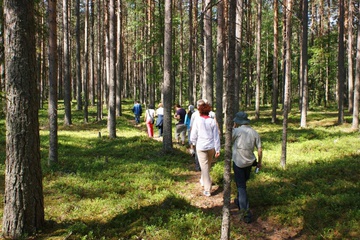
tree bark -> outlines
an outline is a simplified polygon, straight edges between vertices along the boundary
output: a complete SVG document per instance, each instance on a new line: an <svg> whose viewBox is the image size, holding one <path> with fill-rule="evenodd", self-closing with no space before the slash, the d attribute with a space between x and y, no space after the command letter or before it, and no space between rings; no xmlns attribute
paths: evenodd
<svg viewBox="0 0 360 240"><path fill-rule="evenodd" d="M83 109L82 100L82 88L81 59L81 51L80 32L80 0L76 0L75 12L76 18L76 27L75 31L76 41L76 70L77 90L77 110L80 111Z"/></svg>
<svg viewBox="0 0 360 240"><path fill-rule="evenodd" d="M292 6L292 0L287 0L285 5L287 10L286 11L285 24L286 22L285 31L286 31L285 36L284 42L285 48L285 64L284 95L284 99L283 122L282 145L281 163L280 164L283 169L287 168L286 167L287 145L287 134L288 120L288 116L290 109L290 100L291 92L290 94L291 74L291 28Z"/></svg>
<svg viewBox="0 0 360 240"><path fill-rule="evenodd" d="M108 120L107 125L108 123L109 138L116 138L116 47L115 43L116 39L116 35L115 24L116 24L115 17L115 0L110 0L109 5L109 93L108 116Z"/></svg>
<svg viewBox="0 0 360 240"><path fill-rule="evenodd" d="M339 16L338 27L339 31L338 36L338 77L337 81L338 89L338 124L343 124L344 120L344 89L345 79L344 48L344 0L339 0Z"/></svg>
<svg viewBox="0 0 360 240"><path fill-rule="evenodd" d="M72 123L71 108L71 87L70 70L70 66L69 39L69 31L68 10L68 0L63 0L63 33L63 41L64 69L64 104L65 108L64 121L64 125L71 125Z"/></svg>
<svg viewBox="0 0 360 240"><path fill-rule="evenodd" d="M34 1L24 1L4 0L4 6L5 32L4 36L5 56L5 74L7 101L6 122L6 159L4 205L2 231L4 238L19 239L26 235L32 235L44 226L44 207L40 150L39 123L38 119L39 105L39 95L37 86L36 65L35 31L34 8Z"/></svg>
<svg viewBox="0 0 360 240"><path fill-rule="evenodd" d="M302 21L302 33L301 54L301 65L300 69L301 69L300 75L301 83L301 118L300 127L304 128L307 124L307 120L308 98L308 53L307 55L308 47L308 0L303 0L302 2L303 6Z"/></svg>
<svg viewBox="0 0 360 240"><path fill-rule="evenodd" d="M217 31L217 61L216 76L217 74L216 83L216 119L218 123L220 130L220 135L222 138L223 134L223 84L224 72L223 74L224 67L224 63L225 41L225 30L224 7L224 2L222 1L218 3L217 12L218 16L217 17L218 24Z"/></svg>
<svg viewBox="0 0 360 240"><path fill-rule="evenodd" d="M278 44L278 24L279 26L278 20L279 22L278 13L278 0L274 0L274 19L273 21L274 25L273 29L274 33L273 42L274 46L273 55L273 61L272 76L273 80L272 105L272 123L276 123L277 117L276 110L277 112L278 104L278 96L279 92L278 85L279 87L278 74L278 51L279 53Z"/></svg>
<svg viewBox="0 0 360 240"><path fill-rule="evenodd" d="M353 110L354 96L354 74L353 69L354 71L353 56L353 20L354 4L353 0L349 0L348 19L348 30L347 28L348 34L348 49L347 53L348 57L347 56L348 66L348 110L351 114Z"/></svg>
<svg viewBox="0 0 360 240"><path fill-rule="evenodd" d="M359 129L359 111L360 91L360 23L358 20L357 33L357 39L356 58L356 70L355 74L354 93L353 113L352 125L352 129ZM360 17L360 13L358 13L358 17ZM358 1L358 4L360 4L360 1Z"/></svg>
<svg viewBox="0 0 360 240"><path fill-rule="evenodd" d="M232 132L234 112L234 104L235 96L234 87L236 62L235 55L236 43L235 45L236 17L236 0L230 0L228 10L229 14L228 16L229 20L228 21L228 52L226 84L226 102L226 121L225 144L224 184L224 188L223 201L224 203L222 211L222 219L221 236L221 240L226 240L230 239L230 211L231 189L231 170L232 148Z"/></svg>
<svg viewBox="0 0 360 240"><path fill-rule="evenodd" d="M57 93L58 87L57 83L58 79L58 69L57 46L57 26L56 17L57 13L56 0L48 2L48 10L49 14L48 17L49 39L49 49L48 53L49 69L49 99L48 105L49 127L49 154L48 165L55 165L58 161L58 106L58 97Z"/></svg>
<svg viewBox="0 0 360 240"><path fill-rule="evenodd" d="M260 95L261 75L261 28L262 8L262 0L257 0L257 19L256 40L256 83L255 104L255 119L259 119L260 117Z"/></svg>
<svg viewBox="0 0 360 240"><path fill-rule="evenodd" d="M164 132L163 141L163 148L164 152L172 152L172 116L171 112L172 108L172 64L172 0L165 0L165 21L164 28L165 26L164 33L164 78L163 82L164 112L164 117L163 128Z"/></svg>
<svg viewBox="0 0 360 240"><path fill-rule="evenodd" d="M212 45L212 13L211 0L205 0L204 26L204 70L203 75L204 73L203 87L202 85L203 91L203 98L207 99L211 105L213 102L213 68Z"/></svg>

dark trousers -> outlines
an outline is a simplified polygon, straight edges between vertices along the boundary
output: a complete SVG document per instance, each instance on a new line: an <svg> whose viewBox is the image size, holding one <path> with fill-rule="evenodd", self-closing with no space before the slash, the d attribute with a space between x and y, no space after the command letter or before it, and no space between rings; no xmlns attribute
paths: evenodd
<svg viewBox="0 0 360 240"><path fill-rule="evenodd" d="M234 162L233 164L234 176L236 185L237 187L238 195L237 199L238 198L240 210L247 210L249 209L249 205L246 188L246 183L247 181L250 177L252 166L247 167L243 168L239 168Z"/></svg>

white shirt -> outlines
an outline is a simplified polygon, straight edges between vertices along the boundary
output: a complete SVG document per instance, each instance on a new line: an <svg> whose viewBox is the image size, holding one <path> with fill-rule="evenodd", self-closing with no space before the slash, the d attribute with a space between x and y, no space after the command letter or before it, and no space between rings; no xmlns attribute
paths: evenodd
<svg viewBox="0 0 360 240"><path fill-rule="evenodd" d="M215 148L215 152L220 152L220 140L218 128L215 120L209 117L205 117L199 116L201 117L196 117L192 125L190 136L190 142L194 145L196 145L197 150L209 150Z"/></svg>
<svg viewBox="0 0 360 240"><path fill-rule="evenodd" d="M163 111L164 111L163 107L159 107L156 111L156 115L163 115Z"/></svg>

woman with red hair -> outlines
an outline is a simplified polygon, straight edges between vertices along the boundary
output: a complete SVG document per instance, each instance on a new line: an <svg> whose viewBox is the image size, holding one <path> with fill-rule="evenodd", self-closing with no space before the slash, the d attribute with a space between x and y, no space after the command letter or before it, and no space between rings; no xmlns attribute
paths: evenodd
<svg viewBox="0 0 360 240"><path fill-rule="evenodd" d="M196 117L192 126L191 131L190 140L192 144L196 146L196 151L200 165L201 169L201 177L200 181L204 188L203 194L206 196L211 196L211 188L212 184L210 176L210 169L214 155L216 158L220 156L220 138L216 120L208 116L211 110L211 106L207 103L204 103L198 106L200 117Z"/></svg>

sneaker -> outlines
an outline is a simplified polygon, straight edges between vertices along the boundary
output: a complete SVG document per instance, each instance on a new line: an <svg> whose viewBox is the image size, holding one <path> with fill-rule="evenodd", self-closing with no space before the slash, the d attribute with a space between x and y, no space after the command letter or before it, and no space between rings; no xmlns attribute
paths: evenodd
<svg viewBox="0 0 360 240"><path fill-rule="evenodd" d="M201 177L200 182L200 183L203 188L204 184L202 179Z"/></svg>
<svg viewBox="0 0 360 240"><path fill-rule="evenodd" d="M211 195L210 191L204 191L203 194L208 197L212 196Z"/></svg>

